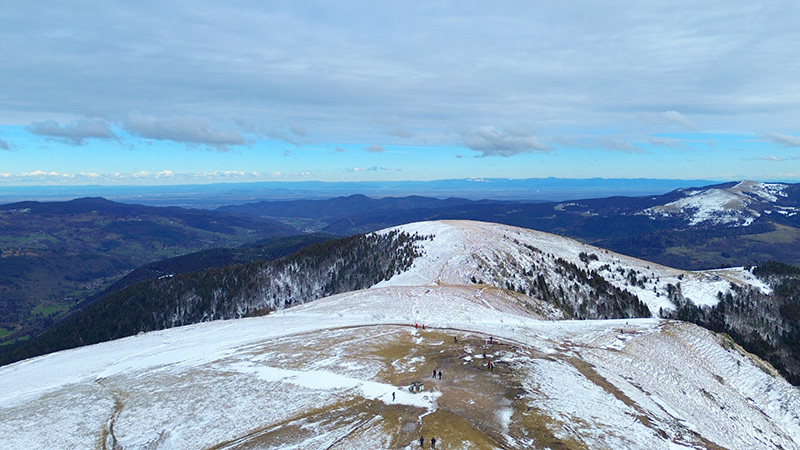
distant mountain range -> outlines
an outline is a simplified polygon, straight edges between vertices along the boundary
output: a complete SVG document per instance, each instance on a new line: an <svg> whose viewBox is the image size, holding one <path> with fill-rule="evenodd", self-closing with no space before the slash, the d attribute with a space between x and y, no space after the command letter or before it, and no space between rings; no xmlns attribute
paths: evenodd
<svg viewBox="0 0 800 450"><path fill-rule="evenodd" d="M48 201L62 201L76 198L101 196L118 202L162 206L175 206L210 209L226 205L248 203L267 199L278 200L325 199L360 194L376 198L417 195L438 198L458 197L476 200L487 199L537 202L546 201L557 201L615 196L638 196L664 193L679 188L716 184L707 180L645 179L608 179L604 178L576 179L550 177L525 179L475 178L424 181L344 182L321 182L317 181L279 182L223 183L200 185L130 186L3 186L0 190L0 204L27 200Z"/></svg>
<svg viewBox="0 0 800 450"><path fill-rule="evenodd" d="M276 220L312 231L320 231L344 236L417 221L451 219L477 220L501 223L549 232L571 237L614 251L685 269L699 269L752 264L757 261L775 260L791 264L800 264L800 185L746 182L741 182L677 190L665 194L640 197L615 197L558 202L536 203L468 200L459 198L439 199L412 197L374 199L361 195L322 200L266 201L243 205L220 207L219 211L252 215Z"/></svg>

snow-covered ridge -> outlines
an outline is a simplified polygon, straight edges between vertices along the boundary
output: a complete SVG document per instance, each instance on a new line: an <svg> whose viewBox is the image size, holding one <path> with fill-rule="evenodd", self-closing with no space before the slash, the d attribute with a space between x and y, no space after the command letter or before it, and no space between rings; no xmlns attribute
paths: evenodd
<svg viewBox="0 0 800 450"><path fill-rule="evenodd" d="M781 197L787 197L785 190L787 186L783 184L771 183L760 183L749 181L743 181L728 189L709 189L685 191L686 197L674 201L666 204L652 207L644 210L643 214L668 217L678 215L685 216L688 226L696 226L701 224L720 225L749 226L761 215L760 209L751 207L753 204L774 203Z"/></svg>
<svg viewBox="0 0 800 450"><path fill-rule="evenodd" d="M406 232L434 237L417 243L423 249L423 256L417 258L410 269L377 286L450 285L468 285L491 279L494 272L506 285L523 286L542 273L551 284L559 283L565 292L573 292L576 297L586 294L573 282L558 276L558 260L565 260L589 272L594 271L619 289L630 292L647 305L653 315L658 315L660 309L669 310L676 308L669 298L670 290L680 286L683 296L698 305L715 305L718 301L718 293L727 294L731 289L731 283L743 286L750 286L765 293L771 291L767 285L743 268L734 268L695 272L675 269L619 254L581 243L575 240L544 232L491 223L467 221L439 221L415 223L396 227Z"/></svg>
<svg viewBox="0 0 800 450"><path fill-rule="evenodd" d="M437 437L441 448L538 448L543 440L568 443L574 448L685 449L703 447L785 449L800 448L800 393L767 366L728 341L694 325L649 319L604 321L545 321L536 319L502 290L480 287L397 287L371 289L334 296L264 317L205 323L140 335L36 358L0 368L0 442L4 449L56 448L245 448L417 449L419 436ZM412 380L424 383L425 391L415 394L407 389ZM431 379L430 372L442 369L443 379ZM492 372L486 368L487 358L498 367Z"/></svg>

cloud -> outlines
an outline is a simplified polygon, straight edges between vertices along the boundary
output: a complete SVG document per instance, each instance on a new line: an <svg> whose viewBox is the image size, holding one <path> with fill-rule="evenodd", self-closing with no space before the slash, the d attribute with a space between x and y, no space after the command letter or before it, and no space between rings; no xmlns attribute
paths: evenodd
<svg viewBox="0 0 800 450"><path fill-rule="evenodd" d="M645 120L651 123L661 125L676 125L692 131L700 131L700 127L677 111L671 110L666 112L646 114L643 116Z"/></svg>
<svg viewBox="0 0 800 450"><path fill-rule="evenodd" d="M623 139L614 137L604 136L596 139L595 144L598 148L609 150L618 151L625 153L646 153L646 151L638 147Z"/></svg>
<svg viewBox="0 0 800 450"><path fill-rule="evenodd" d="M618 151L624 153L647 153L647 151L630 143L629 141L618 137L610 136L588 137L581 137L577 138L568 136L560 136L553 139L559 144L566 147L579 148L590 150L605 150Z"/></svg>
<svg viewBox="0 0 800 450"><path fill-rule="evenodd" d="M4 140L0 139L0 150L10 150L10 146L9 143Z"/></svg>
<svg viewBox="0 0 800 450"><path fill-rule="evenodd" d="M364 168L357 167L355 168L349 169L349 171L354 172L367 172L388 171L392 171L392 169L384 167L374 166L370 166L372 167Z"/></svg>
<svg viewBox="0 0 800 450"><path fill-rule="evenodd" d="M510 129L498 130L492 126L483 126L474 131L469 131L462 134L462 140L464 145L470 149L481 153L480 157L493 156L500 156L507 157L517 155L523 153L531 153L535 151L548 152L552 150L550 147L544 144L534 135L523 130L514 128Z"/></svg>
<svg viewBox="0 0 800 450"><path fill-rule="evenodd" d="M384 147L380 145L374 144L362 149L365 151L375 153L382 153L386 151Z"/></svg>
<svg viewBox="0 0 800 450"><path fill-rule="evenodd" d="M116 135L111 130L107 122L99 119L79 119L61 126L54 121L35 122L26 127L27 131L33 134L68 143L74 145L84 145L87 139L93 138L102 139L116 139Z"/></svg>
<svg viewBox="0 0 800 450"><path fill-rule="evenodd" d="M769 161L780 162L785 161L785 159L774 156L763 156L761 157L757 157L753 159L758 160Z"/></svg>
<svg viewBox="0 0 800 450"><path fill-rule="evenodd" d="M236 131L225 131L212 127L207 120L199 117L181 116L175 116L163 119L135 112L128 115L124 123L125 131L143 138L159 140L167 140L181 143L192 144L210 147L220 151L227 151L229 146L235 146L247 144L245 138Z"/></svg>
<svg viewBox="0 0 800 450"><path fill-rule="evenodd" d="M791 147L800 147L800 137L772 132L762 133L763 138L769 141L773 142L782 146Z"/></svg>
<svg viewBox="0 0 800 450"><path fill-rule="evenodd" d="M342 153L347 151L347 149L343 147L339 146L335 146L334 151L338 153Z"/></svg>
<svg viewBox="0 0 800 450"><path fill-rule="evenodd" d="M649 140L650 144L657 147L660 146L666 147L674 149L680 148L684 149L688 148L681 140L677 139L666 138L660 137L654 137Z"/></svg>

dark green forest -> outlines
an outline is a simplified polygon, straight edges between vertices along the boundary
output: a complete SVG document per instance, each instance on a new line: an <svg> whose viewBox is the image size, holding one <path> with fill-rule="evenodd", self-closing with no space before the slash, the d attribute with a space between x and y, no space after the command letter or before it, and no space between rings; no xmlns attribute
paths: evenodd
<svg viewBox="0 0 800 450"><path fill-rule="evenodd" d="M414 242L426 237L393 231L389 233L361 235L309 245L289 256L272 261L258 261L215 268L139 282L101 298L79 313L69 317L43 334L0 357L0 364L74 347L106 341L149 331L220 319L231 319L268 314L273 311L330 295L366 288L408 268L419 254Z"/></svg>

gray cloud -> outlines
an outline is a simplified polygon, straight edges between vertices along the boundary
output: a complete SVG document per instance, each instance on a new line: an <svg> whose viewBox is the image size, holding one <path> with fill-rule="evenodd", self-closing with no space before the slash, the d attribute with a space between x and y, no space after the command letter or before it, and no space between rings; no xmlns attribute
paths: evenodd
<svg viewBox="0 0 800 450"><path fill-rule="evenodd" d="M553 140L560 145L570 148L580 148L590 150L594 150L598 149L603 150L617 151L625 153L648 153L645 149L635 146L628 141L622 138L613 136L599 136L583 137L559 136Z"/></svg>
<svg viewBox="0 0 800 450"><path fill-rule="evenodd" d="M700 131L700 128L693 122L677 111L672 110L659 113L643 114L644 119L651 123L662 125L676 125L692 131Z"/></svg>
<svg viewBox="0 0 800 450"><path fill-rule="evenodd" d="M57 122L53 121L35 122L26 127L27 131L33 134L65 142L74 145L81 145L85 144L86 140L91 138L104 139L116 139L116 135L111 130L105 121L97 119L79 119L61 126Z"/></svg>
<svg viewBox="0 0 800 450"><path fill-rule="evenodd" d="M380 145L374 144L362 149L365 151L375 153L382 153L386 151L384 147Z"/></svg>
<svg viewBox="0 0 800 450"><path fill-rule="evenodd" d="M213 148L222 151L227 151L229 145L243 145L247 143L242 135L234 131L225 131L212 127L206 119L195 117L172 117L161 119L139 113L131 113L124 122L125 131L143 138L159 140L168 140L181 143L196 144Z"/></svg>
<svg viewBox="0 0 800 450"><path fill-rule="evenodd" d="M245 141L239 133L210 126L241 118L262 127L288 127L295 142L311 129L315 141L329 143L384 139L387 134L414 144L454 144L466 141L452 129L473 129L482 123L535 123L538 139L564 133L585 134L606 128L631 142L642 123L637 116L659 125L676 126L693 132L702 128L742 133L755 129L796 130L800 109L796 77L800 70L800 30L796 25L800 5L796 2L698 2L676 9L671 3L623 1L612 8L601 2L512 2L485 7L479 3L428 2L415 8L355 1L338 2L336 8L319 1L250 3L176 0L168 3L145 0L106 7L104 2L90 0L82 7L46 0L46 9L38 2L13 1L13 7L0 8L0 21L5 41L0 76L6 89L2 90L4 123L28 123L41 117L92 116L123 118L131 111L145 111L161 119L130 125L134 133L223 149ZM497 137L470 136L490 155L516 154L527 146ZM184 117L204 117L209 123L175 124ZM402 128L386 122L386 117L402 117ZM526 148L541 151L541 143L530 142ZM82 142L80 136L61 136L67 141ZM346 20L357 15L365 20Z"/></svg>
<svg viewBox="0 0 800 450"><path fill-rule="evenodd" d="M800 137L789 135L772 132L768 132L766 133L762 133L762 137L767 140L783 146L792 147L800 147Z"/></svg>
<svg viewBox="0 0 800 450"><path fill-rule="evenodd" d="M507 157L516 155L522 153L530 153L535 151L548 152L552 150L550 147L542 143L536 136L521 129L505 129L501 131L492 126L483 126L473 131L469 131L462 134L463 144L472 150L482 152L479 156L483 157L490 156L502 156Z"/></svg>
<svg viewBox="0 0 800 450"><path fill-rule="evenodd" d="M684 149L689 148L681 140L677 139L658 137L654 137L649 140L650 144L657 147L660 146L675 149L679 148Z"/></svg>
<svg viewBox="0 0 800 450"><path fill-rule="evenodd" d="M0 150L10 150L10 146L8 142L4 140L0 139Z"/></svg>

